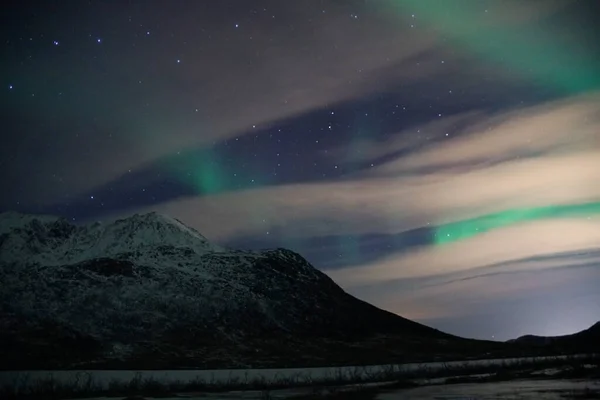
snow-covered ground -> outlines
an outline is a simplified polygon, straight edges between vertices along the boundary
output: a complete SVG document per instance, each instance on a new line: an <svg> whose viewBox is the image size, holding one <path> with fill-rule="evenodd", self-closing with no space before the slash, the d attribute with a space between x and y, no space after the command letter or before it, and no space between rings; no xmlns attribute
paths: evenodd
<svg viewBox="0 0 600 400"><path fill-rule="evenodd" d="M596 398L600 392L600 383L589 381L561 380L525 380L507 382L472 384L440 385L387 391L383 389L378 393L365 390L363 400L567 400L571 399ZM307 390L290 390L270 391L267 397L264 392L256 391L220 393L210 394L189 394L184 397L188 400L261 400L267 398L274 400L290 400L299 399L306 400L311 398L311 392ZM85 400L119 400L123 397L103 397ZM179 400L183 397L178 397L167 398L161 397L161 400ZM363 396L355 395L352 399L360 400ZM151 397L144 397L145 400L155 400Z"/></svg>
<svg viewBox="0 0 600 400"><path fill-rule="evenodd" d="M438 370L469 367L533 363L541 363L552 360L590 357L587 355L572 356L525 358L497 359L462 361L439 363L422 363L357 367L356 366L315 368L258 369L216 370L150 370L146 371L126 370L96 370L84 371L80 370L66 371L0 371L0 385L34 385L42 380L51 379L57 383L66 384L83 383L91 377L95 386L107 388L109 384L118 382L126 383L136 379L157 381L164 384L175 383L199 382L211 385L221 385L257 382L279 384L283 382L300 384L326 382L351 382L375 376L384 376L386 372L405 372L426 371L430 372Z"/></svg>
<svg viewBox="0 0 600 400"><path fill-rule="evenodd" d="M521 381L515 381L488 383L427 386L410 389L405 389L384 393L380 393L376 396L364 399L375 400L454 400L564 400L582 398L583 394L600 393L600 383L589 381L561 380L527 380Z"/></svg>

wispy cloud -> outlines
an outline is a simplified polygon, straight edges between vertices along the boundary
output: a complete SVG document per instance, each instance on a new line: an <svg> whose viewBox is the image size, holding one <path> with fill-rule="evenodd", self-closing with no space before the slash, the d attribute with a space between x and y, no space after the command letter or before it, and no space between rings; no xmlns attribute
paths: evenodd
<svg viewBox="0 0 600 400"><path fill-rule="evenodd" d="M424 319L440 318L474 311L476 304L518 296L535 290L553 290L558 275L549 272L583 264L576 254L594 254L600 242L600 215L593 212L599 207L587 207L588 214L542 213L540 218L525 218L465 239L437 246L432 233L445 224L504 211L553 206L600 203L600 104L598 93L497 114L479 113L460 118L461 127L454 138L433 141L391 159L382 165L358 172L341 181L274 186L202 197L191 197L159 205L158 209L188 222L215 240L225 241L273 232L283 238L315 238L329 236L380 234L394 235L423 227L432 232L431 243L406 247L360 264L349 258L347 263L325 272L352 293L405 316ZM362 161L379 158L393 146L383 142L373 144L360 157ZM549 274L545 289L534 278L514 279L515 274ZM442 116L440 122L431 125L429 134L441 137L447 128ZM585 256L588 263L599 262L598 257ZM587 315L580 320L588 322L593 316ZM498 160L492 164L478 160Z"/></svg>
<svg viewBox="0 0 600 400"><path fill-rule="evenodd" d="M294 230L286 229L287 234L299 237L367 233L397 233L425 226L433 227L450 222L514 208L594 202L600 200L600 144L598 140L600 107L597 97L591 96L509 113L480 118L466 134L446 142L437 142L421 151L390 161L382 166L342 181L274 186L198 198L194 197L159 205L159 209L174 214L195 225L216 239L221 240L268 229L280 229L293 224ZM420 173L411 172L413 167L434 166L442 159L450 163L495 157L503 161L493 165L473 163L472 167ZM523 155L524 147L529 154Z"/></svg>
<svg viewBox="0 0 600 400"><path fill-rule="evenodd" d="M343 181L286 185L186 199L162 204L158 208L191 224L215 240L226 241L245 236L263 235L268 231L286 238L309 238L380 233L393 235L422 227L430 228L433 233L441 224L508 209L600 201L600 146L598 142L600 106L596 96L587 96L506 113L473 116L455 140L439 141ZM582 264L575 254L593 252L600 242L600 215L586 215L526 220L445 245L423 244L401 249L358 265L350 256L347 266L337 265L327 273L350 292L383 307L409 317L427 319L461 315L495 299L508 298L541 289L537 279L514 279L515 274L536 274ZM414 168L433 166L442 161L447 164L494 158L502 161L491 165L472 163L470 167L447 171ZM373 157L378 157L388 146L382 143L380 150L372 146ZM556 275L550 274L546 290L553 290ZM599 261L585 256L585 263ZM438 133L442 133L446 126L441 122ZM590 321L591 315L587 316L580 321ZM558 257L567 252L570 257Z"/></svg>
<svg viewBox="0 0 600 400"><path fill-rule="evenodd" d="M494 264L524 259L544 254L595 250L600 242L600 217L590 217L582 220L550 220L519 224L480 235L453 244L426 247L404 253L396 254L368 265L346 268L328 272L331 277L345 287L362 286L401 279L449 274L468 271L475 275L479 274L477 268L486 268ZM546 260L542 262L524 264L527 269L543 269L563 266L563 261ZM518 265L503 264L502 271L511 271L524 267Z"/></svg>
<svg viewBox="0 0 600 400"><path fill-rule="evenodd" d="M597 93L518 110L499 115L491 115L473 114L445 119L422 128L422 136L429 135L435 138L444 137L449 127L460 122L467 123L465 131L459 133L458 137L435 145L387 164L373 172L381 174L408 172L413 169L438 165L447 166L481 162L485 160L489 162L507 160L516 161L542 154L545 158L566 156L575 153L578 157L587 150L597 151L600 146L600 135L598 131L599 120L598 115L600 97ZM383 143L378 150L382 152L391 147L389 143ZM400 134L397 140L402 141Z"/></svg>
<svg viewBox="0 0 600 400"><path fill-rule="evenodd" d="M573 333L586 328L597 321L600 314L600 295L596 288L600 283L599 258L597 251L587 254L552 253L539 260L524 259L463 273L455 273L440 277L414 278L398 280L349 290L354 294L381 307L461 335L470 336L480 325L479 336L490 339L505 340L525 334L553 335ZM511 321L511 325L507 325L506 320Z"/></svg>

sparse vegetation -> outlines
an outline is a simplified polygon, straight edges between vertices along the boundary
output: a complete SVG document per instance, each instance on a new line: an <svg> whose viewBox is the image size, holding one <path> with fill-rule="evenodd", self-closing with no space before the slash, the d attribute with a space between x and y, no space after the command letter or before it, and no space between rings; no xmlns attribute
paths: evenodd
<svg viewBox="0 0 600 400"><path fill-rule="evenodd" d="M583 392L579 393L576 394L574 398L577 399L596 399L596 400L600 399L600 390L590 389L591 388L586 388Z"/></svg>
<svg viewBox="0 0 600 400"><path fill-rule="evenodd" d="M262 398L267 399L271 398L270 391L289 388L310 388L310 397L303 398L352 399L354 395L361 399L369 399L368 394L377 392L383 389L398 389L430 384L439 384L493 382L523 378L532 379L583 378L593 380L600 379L600 356L590 356L583 358L566 358L530 359L489 365L457 364L441 364L438 369L424 364L416 369L409 369L402 365L388 366L372 372L360 367L349 369L336 369L332 375L315 378L307 373L299 373L292 376L281 376L270 380L262 376L231 377L225 381L213 379L205 380L198 378L188 381L175 381L163 382L154 378L145 378L139 373L129 381L114 380L104 385L95 380L92 373L80 373L70 382L63 382L51 375L43 379L31 381L26 374L11 383L5 384L0 388L0 398L7 400L25 399L30 400L51 400L103 396L149 396L156 397L185 392L221 392L239 390L257 391L262 393ZM598 395L595 391L590 391L589 396ZM552 374L539 373L550 369Z"/></svg>

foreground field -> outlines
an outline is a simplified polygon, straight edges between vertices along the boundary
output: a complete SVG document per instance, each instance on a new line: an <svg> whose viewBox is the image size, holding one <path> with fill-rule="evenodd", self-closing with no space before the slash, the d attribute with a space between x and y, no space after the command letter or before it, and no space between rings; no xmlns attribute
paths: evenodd
<svg viewBox="0 0 600 400"><path fill-rule="evenodd" d="M507 400L541 400L600 399L600 384L589 381L555 380L520 380L516 381L475 384L463 384L431 386L377 393L363 397L364 400L428 400L432 399Z"/></svg>
<svg viewBox="0 0 600 400"><path fill-rule="evenodd" d="M467 361L463 362L393 365L360 367L254 370L176 371L8 371L0 373L0 399L63 399L90 398L102 396L113 398L147 398L183 395L188 398L233 399L264 399L279 398L294 399L339 398L374 399L402 393L402 399L432 390L447 390L443 387L461 388L501 388L500 382L545 381L562 382L563 390L567 385L589 397L599 393L595 380L600 380L600 359L592 354L577 356ZM444 398L441 393L433 397L414 397L414 399ZM580 379L575 384L573 379Z"/></svg>

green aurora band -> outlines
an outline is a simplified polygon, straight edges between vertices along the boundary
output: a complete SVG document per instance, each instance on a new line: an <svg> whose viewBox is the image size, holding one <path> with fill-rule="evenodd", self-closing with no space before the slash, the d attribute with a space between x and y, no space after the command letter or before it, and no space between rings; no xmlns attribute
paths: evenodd
<svg viewBox="0 0 600 400"><path fill-rule="evenodd" d="M549 19L524 25L486 24L485 4L502 4L498 2L492 3L477 2L470 0L388 0L384 3L394 16L407 16L412 20L413 13L417 23L423 23L432 27L452 44L474 55L480 56L482 61L499 65L536 83L557 91L564 96L572 96L600 89L600 74L597 69L597 59L593 48L579 41L579 45L583 48L567 44L562 38L552 34L554 25ZM466 239L501 227L535 220L600 215L600 202L593 203L513 209L446 224L440 226L435 229L433 242L437 245L447 244Z"/></svg>
<svg viewBox="0 0 600 400"><path fill-rule="evenodd" d="M549 34L552 24L547 20L545 26L541 21L525 26L507 25L485 25L485 4L472 0L386 0L395 15L416 15L417 23L422 22L435 28L441 35L468 52L481 56L483 60L504 66L509 70L527 77L532 81L557 90L564 95L573 95L600 88L600 74L597 70L597 64L594 58L595 48L578 48L572 44L567 44L563 38ZM579 41L578 46L587 46ZM495 6L503 2L494 2Z"/></svg>
<svg viewBox="0 0 600 400"><path fill-rule="evenodd" d="M515 224L531 221L546 219L589 217L591 216L600 215L600 202L595 202L591 203L562 205L513 209L446 224L437 227L434 234L434 244L439 245L448 244L476 236L492 230Z"/></svg>
<svg viewBox="0 0 600 400"><path fill-rule="evenodd" d="M161 167L171 176L192 189L199 195L214 195L226 192L255 188L269 184L268 177L249 168L237 169L234 160L226 159L220 155L216 148L204 148L194 150L163 160Z"/></svg>
<svg viewBox="0 0 600 400"><path fill-rule="evenodd" d="M380 4L389 5L393 15L416 14L418 20L435 27L444 37L448 37L454 44L486 60L503 65L508 68L526 75L536 82L547 83L567 94L579 93L600 87L600 74L582 54L594 54L595 48L573 54L572 48L562 47L560 38L549 36L541 24L534 26L529 25L524 28L485 25L478 22L482 19L483 6L474 0L387 0L373 5L378 8ZM207 148L191 157L173 157L165 166L168 172L181 181L191 186L198 194L215 194L261 186L269 183L268 178L262 177L261 182L257 182L258 175L244 179L234 175L229 165L236 161L222 159L215 148ZM379 128L375 126L361 126L360 121L356 121L350 153L359 152L364 139L375 135Z"/></svg>
<svg viewBox="0 0 600 400"><path fill-rule="evenodd" d="M481 23L484 4L469 0L387 0L381 3L389 5L393 16L415 15L417 23L432 26L444 37L459 48L479 57L483 61L502 66L529 79L533 82L554 89L566 96L592 91L600 88L600 75L588 55L594 54L593 49L575 49L566 46L565 41L548 33L546 26L539 22L525 26L487 25ZM251 171L240 172L242 176L236 175L230 165L235 160L226 160L213 148L207 148L199 152L181 157L173 157L164 165L169 173L195 190L199 194L210 195L262 186L270 182L263 176L260 182L249 178L254 175ZM594 203L512 209L437 226L432 240L434 245L444 245L476 236L492 230L512 225L536 220L600 215L600 201ZM356 121L348 157L361 150L362 142L377 133L377 126L365 126ZM360 259L359 236L353 235L339 238L339 247L350 254L351 259ZM301 244L299 239L289 238L281 237L290 248ZM255 218L260 219L268 215L268 210L258 210Z"/></svg>

